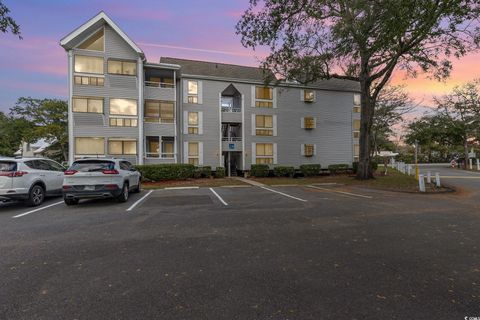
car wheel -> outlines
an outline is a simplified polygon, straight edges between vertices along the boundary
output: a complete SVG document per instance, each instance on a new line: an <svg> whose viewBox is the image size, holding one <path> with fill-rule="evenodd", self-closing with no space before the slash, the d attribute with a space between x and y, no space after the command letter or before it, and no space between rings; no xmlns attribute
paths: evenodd
<svg viewBox="0 0 480 320"><path fill-rule="evenodd" d="M141 182L139 179L138 184L132 192L133 193L140 193L141 189Z"/></svg>
<svg viewBox="0 0 480 320"><path fill-rule="evenodd" d="M27 205L30 206L38 206L42 203L43 203L45 196L45 192L44 188L40 185L34 185L30 190L29 195L27 201Z"/></svg>
<svg viewBox="0 0 480 320"><path fill-rule="evenodd" d="M117 201L120 202L127 202L129 197L129 187L127 183L124 183L121 194L117 197Z"/></svg>
<svg viewBox="0 0 480 320"><path fill-rule="evenodd" d="M64 199L65 204L68 206L70 206L75 205L79 203L79 200L77 199Z"/></svg>

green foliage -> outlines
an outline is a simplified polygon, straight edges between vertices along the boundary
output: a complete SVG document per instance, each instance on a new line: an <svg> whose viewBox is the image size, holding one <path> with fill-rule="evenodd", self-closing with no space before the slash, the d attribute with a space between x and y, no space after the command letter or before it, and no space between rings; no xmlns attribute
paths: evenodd
<svg viewBox="0 0 480 320"><path fill-rule="evenodd" d="M10 32L15 35L17 35L21 40L22 38L20 34L20 28L19 26L12 17L8 15L10 12L9 8L4 4L0 0L0 32L5 33Z"/></svg>
<svg viewBox="0 0 480 320"><path fill-rule="evenodd" d="M320 174L321 165L319 164L303 164L305 165L300 165L300 170L304 176L315 176Z"/></svg>
<svg viewBox="0 0 480 320"><path fill-rule="evenodd" d="M355 173L356 175L358 168L359 162L357 161L355 162L353 162L352 165L352 169L353 173Z"/></svg>
<svg viewBox="0 0 480 320"><path fill-rule="evenodd" d="M22 140L26 142L34 142L29 138L29 134L33 129L34 127L32 123L27 120L23 118L14 118L6 115L0 112L0 156L13 156L16 151L18 150L21 145Z"/></svg>
<svg viewBox="0 0 480 320"><path fill-rule="evenodd" d="M224 178L226 174L226 171L224 167L217 167L215 173L215 177L218 178Z"/></svg>
<svg viewBox="0 0 480 320"><path fill-rule="evenodd" d="M269 174L269 166L265 164L252 164L251 167L251 175L255 177L267 177Z"/></svg>
<svg viewBox="0 0 480 320"><path fill-rule="evenodd" d="M211 176L212 176L212 171L211 166L197 166L196 168L195 166L194 177L195 178L207 178Z"/></svg>
<svg viewBox="0 0 480 320"><path fill-rule="evenodd" d="M136 165L135 168L137 168L141 174L143 179L152 181L171 180L183 180L188 179L194 177L195 167L189 164L150 164L148 165Z"/></svg>
<svg viewBox="0 0 480 320"><path fill-rule="evenodd" d="M275 166L273 170L274 174L274 176L279 177L293 177L295 172L295 170L293 166Z"/></svg>
<svg viewBox="0 0 480 320"><path fill-rule="evenodd" d="M347 164L332 164L328 166L328 169L331 174L335 174L343 172L347 172L349 168L349 165Z"/></svg>

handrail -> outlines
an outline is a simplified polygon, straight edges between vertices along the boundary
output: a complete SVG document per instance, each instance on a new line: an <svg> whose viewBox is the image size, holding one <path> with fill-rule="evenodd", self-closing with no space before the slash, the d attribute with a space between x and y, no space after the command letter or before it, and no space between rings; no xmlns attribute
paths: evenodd
<svg viewBox="0 0 480 320"><path fill-rule="evenodd" d="M145 86L152 87L169 88L175 88L175 84L171 83L167 83L154 81L145 81Z"/></svg>
<svg viewBox="0 0 480 320"><path fill-rule="evenodd" d="M222 137L222 141L234 142L238 142L242 141L242 137Z"/></svg>
<svg viewBox="0 0 480 320"><path fill-rule="evenodd" d="M226 112L239 113L241 112L241 108L227 107L222 107L221 110L222 112Z"/></svg>
<svg viewBox="0 0 480 320"><path fill-rule="evenodd" d="M171 159L175 157L175 153L168 153L150 152L145 152L147 158L156 158Z"/></svg>

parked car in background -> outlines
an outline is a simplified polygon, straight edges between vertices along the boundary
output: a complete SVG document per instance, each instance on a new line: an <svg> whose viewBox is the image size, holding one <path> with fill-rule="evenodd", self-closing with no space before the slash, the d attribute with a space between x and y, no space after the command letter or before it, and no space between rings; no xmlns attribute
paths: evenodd
<svg viewBox="0 0 480 320"><path fill-rule="evenodd" d="M127 202L130 192L140 192L141 184L141 174L134 168L130 162L123 159L109 159L87 158L76 160L64 173L63 190L64 200L67 205L74 205L78 203L80 199L99 198L114 198L121 202Z"/></svg>
<svg viewBox="0 0 480 320"><path fill-rule="evenodd" d="M41 204L47 196L62 196L63 171L66 169L58 163L52 160L44 158L0 158L0 201L23 200L30 206L37 206Z"/></svg>

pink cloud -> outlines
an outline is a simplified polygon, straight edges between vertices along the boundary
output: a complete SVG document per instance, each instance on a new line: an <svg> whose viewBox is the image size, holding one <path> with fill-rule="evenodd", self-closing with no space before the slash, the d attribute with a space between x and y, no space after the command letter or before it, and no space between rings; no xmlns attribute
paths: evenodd
<svg viewBox="0 0 480 320"><path fill-rule="evenodd" d="M14 90L19 91L29 91L23 95L28 96L33 94L31 93L36 93L41 95L43 97L47 97L48 95L61 96L66 97L68 94L68 89L66 81L64 85L60 84L53 84L37 82L33 83L32 82L28 82L0 80L0 85L5 88Z"/></svg>

